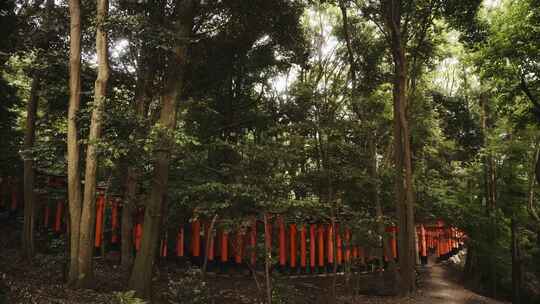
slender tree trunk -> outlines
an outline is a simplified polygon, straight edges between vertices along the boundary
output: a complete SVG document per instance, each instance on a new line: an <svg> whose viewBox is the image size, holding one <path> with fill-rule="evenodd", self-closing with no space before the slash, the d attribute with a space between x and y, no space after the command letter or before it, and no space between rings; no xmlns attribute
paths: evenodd
<svg viewBox="0 0 540 304"><path fill-rule="evenodd" d="M270 273L271 253L271 240L267 239L270 234L268 223L268 216L265 212L264 216L264 220L265 242L265 270L266 288L267 304L271 304L272 302L272 289Z"/></svg>
<svg viewBox="0 0 540 304"><path fill-rule="evenodd" d="M536 221L536 225L540 228L540 215L539 215L534 202L535 200L534 198L536 182L535 175L535 163L540 163L538 162L540 155L540 142L537 138L535 145L534 154L531 163L531 168L533 168L529 171L528 180L528 200L527 209L529 214L534 221Z"/></svg>
<svg viewBox="0 0 540 304"><path fill-rule="evenodd" d="M24 216L23 237L22 241L24 258L28 260L32 259L34 255L34 235L35 213L35 200L34 185L35 173L33 156L31 150L33 147L35 139L35 127L37 112L39 93L39 86L40 80L38 76L34 76L31 86L30 95L27 106L26 128L25 132L24 145L25 152L24 157Z"/></svg>
<svg viewBox="0 0 540 304"><path fill-rule="evenodd" d="M68 193L70 220L70 263L68 279L68 283L72 285L76 283L78 279L78 261L81 211L81 190L80 179L79 156L79 143L77 125L77 119L80 103L81 48L81 17L80 0L69 0L70 22L70 75L69 80L70 92L68 116L68 134L67 139L68 161Z"/></svg>
<svg viewBox="0 0 540 304"><path fill-rule="evenodd" d="M30 260L33 258L35 252L34 241L35 212L35 196L34 192L35 184L35 172L33 156L31 152L35 141L35 126L37 118L37 111L39 99L40 83L39 71L35 71L33 76L27 108L26 126L24 142L24 147L25 153L23 157L24 163L24 221L22 239L23 254L25 259ZM47 0L45 13L46 15L43 26L45 37L38 39L38 54L47 52L49 48L49 39L51 35L50 27L51 23L51 14L54 7L54 0Z"/></svg>
<svg viewBox="0 0 540 304"><path fill-rule="evenodd" d="M382 249L382 257L386 256L391 257L393 256L389 242L389 239L385 229L384 214L382 208L381 201L379 195L379 179L378 175L377 152L377 147L374 139L371 139L369 144L370 154L370 178L376 183L372 189L371 196L376 208L377 228L379 235L381 235ZM390 257L388 261L389 270L396 270L394 259Z"/></svg>
<svg viewBox="0 0 540 304"><path fill-rule="evenodd" d="M121 268L125 271L131 269L133 262L133 223L135 200L138 185L137 180L136 173L133 172L135 168L128 168L126 180L126 185L121 215Z"/></svg>
<svg viewBox="0 0 540 304"><path fill-rule="evenodd" d="M141 247L136 257L129 284L131 288L135 290L139 296L147 298L151 297L151 282L157 243L159 238L160 226L162 214L162 203L167 191L170 157L172 145L174 144L172 136L176 125L177 103L182 93L185 69L187 62L187 54L188 44L187 39L191 34L193 20L194 0L189 0L176 3L181 7L176 7L177 21L177 43L167 69L165 84L162 95L162 106L158 125L162 126L161 145L156 149L154 170L152 182L152 187L149 200L146 206L143 233Z"/></svg>
<svg viewBox="0 0 540 304"><path fill-rule="evenodd" d="M208 231L206 231L206 236L205 251L203 264L202 271L202 280L205 280L206 276L208 260L208 253L210 250L211 246L210 245L212 241L213 243L213 234L215 223L217 219L218 215L216 213L213 217L208 229Z"/></svg>
<svg viewBox="0 0 540 304"><path fill-rule="evenodd" d="M483 158L484 176L484 187L486 206L486 213L489 219L489 225L487 233L489 234L489 239L496 239L496 233L494 229L496 220L494 212L496 205L496 185L495 162L490 151L489 150ZM494 256L496 241L489 244L490 248L487 256L487 260L490 266L488 270L489 281L488 282L488 286L491 296L495 297L497 292L497 277ZM482 93L480 97L480 115L483 144L486 149L489 145L488 140L488 134L489 124L488 126L489 110L487 104L487 97L486 93Z"/></svg>
<svg viewBox="0 0 540 304"><path fill-rule="evenodd" d="M98 74L95 82L94 101L87 147L86 156L85 182L81 221L80 226L79 255L79 280L78 285L81 287L88 286L93 277L92 264L92 258L94 246L96 206L96 182L98 153L97 148L98 142L101 137L102 119L109 73L107 34L104 26L108 13L109 5L107 0L97 0L97 19L96 46L98 66Z"/></svg>
<svg viewBox="0 0 540 304"><path fill-rule="evenodd" d="M415 291L416 287L415 272L415 247L414 200L409 127L407 119L407 96L408 92L407 85L408 80L407 61L405 51L405 44L401 31L401 0L386 0L384 10L386 18L386 25L391 38L391 48L394 64L394 87L393 91L394 111L394 151L396 171L395 183L396 187L396 199L399 228L398 237L400 282L400 291L401 295L407 295Z"/></svg>
<svg viewBox="0 0 540 304"><path fill-rule="evenodd" d="M122 269L127 270L131 269L133 262L133 223L134 209L138 190L140 173L139 168L129 163L128 159L126 167L126 174L125 188L122 212L121 265ZM141 121L147 118L148 106L151 100L151 89L155 72L155 67L150 57L149 50L143 49L140 60L139 74L135 96L136 116ZM137 132L134 134L136 139L140 138L144 135ZM130 153L129 159L136 157Z"/></svg>
<svg viewBox="0 0 540 304"><path fill-rule="evenodd" d="M519 233L516 219L512 217L511 224L512 248L511 247L512 261L512 304L520 304L521 302L522 273L520 252Z"/></svg>

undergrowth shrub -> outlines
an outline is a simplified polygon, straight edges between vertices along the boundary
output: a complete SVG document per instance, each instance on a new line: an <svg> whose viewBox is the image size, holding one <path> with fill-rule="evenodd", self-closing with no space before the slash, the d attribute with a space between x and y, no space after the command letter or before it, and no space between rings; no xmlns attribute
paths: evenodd
<svg viewBox="0 0 540 304"><path fill-rule="evenodd" d="M210 293L208 283L202 280L201 270L197 268L189 268L183 276L177 280L169 280L169 286L167 295L169 303L174 304L204 304L213 303L213 299Z"/></svg>
<svg viewBox="0 0 540 304"><path fill-rule="evenodd" d="M131 290L130 291L122 292L116 292L114 293L116 304L147 304L147 302L135 296L135 291Z"/></svg>

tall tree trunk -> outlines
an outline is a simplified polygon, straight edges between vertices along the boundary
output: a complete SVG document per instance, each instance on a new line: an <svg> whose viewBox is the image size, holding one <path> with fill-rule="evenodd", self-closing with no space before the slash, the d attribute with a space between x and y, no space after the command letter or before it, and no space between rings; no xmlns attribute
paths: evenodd
<svg viewBox="0 0 540 304"><path fill-rule="evenodd" d="M379 179L378 175L377 152L377 147L374 139L371 139L369 144L370 153L369 151L370 159L370 177L374 182L375 184L372 189L371 196L376 208L377 228L378 232L381 237L382 257L386 256L391 257L393 256L389 242L390 241L386 232L384 219L384 215L379 194ZM390 270L396 270L394 259L389 257L388 264Z"/></svg>
<svg viewBox="0 0 540 304"><path fill-rule="evenodd" d="M136 173L134 168L128 168L127 171L125 191L121 214L121 268L125 271L131 269L133 262L133 221L135 206L135 200L138 186Z"/></svg>
<svg viewBox="0 0 540 304"><path fill-rule="evenodd" d="M138 190L140 173L138 168L130 163L129 159L126 163L126 177L122 212L121 235L121 265L122 269L127 270L131 269L133 262L133 220L135 203ZM150 58L150 50L145 47L141 52L139 70L139 74L136 86L135 99L135 110L137 118L141 121L147 117L148 109L152 96L151 89L155 72L154 62ZM137 140L144 135L137 131L134 135ZM128 159L134 158L133 152L129 154Z"/></svg>
<svg viewBox="0 0 540 304"><path fill-rule="evenodd" d="M272 289L270 273L271 253L271 239L270 232L271 234L270 228L268 224L268 217L267 213L264 213L264 220L265 244L264 249L265 247L265 274L266 288L266 292L267 304L272 304Z"/></svg>
<svg viewBox="0 0 540 304"><path fill-rule="evenodd" d="M163 205L162 203L167 191L169 168L171 149L174 142L172 136L176 125L177 103L181 96L184 83L184 76L187 60L188 39L191 35L193 20L194 0L189 0L177 2L176 12L177 24L177 44L174 48L174 52L168 65L162 96L162 106L158 124L162 127L161 144L155 151L155 162L150 196L145 211L144 226L141 247L136 257L129 284L131 288L135 290L139 296L146 298L151 297L151 285L156 248L159 236Z"/></svg>
<svg viewBox="0 0 540 304"><path fill-rule="evenodd" d="M78 284L80 287L87 286L93 278L92 265L92 258L94 246L96 206L96 185L97 163L97 145L101 137L102 121L104 105L109 73L107 34L104 26L108 13L109 5L108 0L97 0L97 17L96 46L98 66L98 71L94 91L94 100L86 156L85 182L81 221L80 226L79 255L79 280Z"/></svg>
<svg viewBox="0 0 540 304"><path fill-rule="evenodd" d="M24 220L22 244L24 258L28 260L32 259L34 255L34 235L35 213L35 200L34 185L35 173L33 156L30 150L33 148L35 139L35 127L37 112L39 93L39 86L40 80L37 74L32 80L30 95L27 106L26 128L25 132L24 145L25 153L23 157L24 159Z"/></svg>
<svg viewBox="0 0 540 304"><path fill-rule="evenodd" d="M68 132L67 139L68 161L68 187L70 238L70 264L68 278L68 282L71 286L76 283L78 279L78 262L81 210L81 187L80 182L79 153L79 143L77 125L77 121L80 104L81 48L81 17L80 0L69 0L70 22L70 73L69 80L70 92L68 116Z"/></svg>
<svg viewBox="0 0 540 304"><path fill-rule="evenodd" d="M540 159L540 143L539 139L536 139L534 152L531 163L531 169L528 175L528 201L527 208L528 212L531 217L536 223L536 224L540 229L540 216L537 210L534 202L535 200L534 198L536 182L535 175L536 168L535 164L540 163L538 160Z"/></svg>
<svg viewBox="0 0 540 304"><path fill-rule="evenodd" d="M393 91L394 113L394 151L396 176L395 178L397 213L399 225L398 240L399 255L400 291L401 295L408 295L416 290L415 273L415 247L414 200L409 127L407 119L407 83L408 76L405 46L401 31L401 0L386 0L384 8L386 25L390 34L391 49L394 63L394 87Z"/></svg>
<svg viewBox="0 0 540 304"><path fill-rule="evenodd" d="M33 156L31 152L35 141L35 126L37 118L37 111L39 99L40 81L39 71L34 71L27 108L26 126L24 142L24 147L25 153L23 157L24 161L24 221L22 239L23 254L25 259L29 260L33 257L35 252L34 241L35 212L35 196L34 192L35 182L35 172ZM49 46L49 42L51 34L51 15L54 8L54 0L47 0L45 10L46 15L43 26L44 36L38 38L37 47L38 49L38 60L42 60L39 56L39 54L48 52Z"/></svg>
<svg viewBox="0 0 540 304"><path fill-rule="evenodd" d="M520 304L521 302L522 273L520 252L519 233L516 219L513 217L511 221L511 230L512 246L511 250L512 258L512 304Z"/></svg>
<svg viewBox="0 0 540 304"><path fill-rule="evenodd" d="M494 229L496 220L494 212L496 205L496 185L495 162L492 154L489 150L483 158L484 176L484 191L486 206L486 213L489 219L489 225L487 233L489 234L489 239L496 240L496 233ZM483 142L484 147L487 148L489 144L488 140L489 124L488 126L489 110L487 104L487 97L486 93L482 93L480 97L480 119ZM490 266L488 270L489 281L488 282L488 286L491 296L496 296L497 290L497 276L494 257L493 254L496 250L495 246L497 242L492 242L488 245L491 247L487 256L487 260Z"/></svg>

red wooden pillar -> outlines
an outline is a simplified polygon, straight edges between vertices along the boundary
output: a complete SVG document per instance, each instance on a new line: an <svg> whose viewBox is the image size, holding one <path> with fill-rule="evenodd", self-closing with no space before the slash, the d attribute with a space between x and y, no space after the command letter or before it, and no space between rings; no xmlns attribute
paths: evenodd
<svg viewBox="0 0 540 304"><path fill-rule="evenodd" d="M251 257L251 263L254 267L256 264L256 260L257 250L256 252L257 246L256 241L257 241L256 237L256 233L257 221L255 217L252 221L251 229L250 233L250 237Z"/></svg>
<svg viewBox="0 0 540 304"><path fill-rule="evenodd" d="M296 265L297 241L297 229L296 224L290 224L290 267L295 269Z"/></svg>
<svg viewBox="0 0 540 304"><path fill-rule="evenodd" d="M100 193L98 196L96 212L96 216L95 235L95 247L99 247L101 246L102 236L102 231L103 219L105 204L105 199L104 195Z"/></svg>
<svg viewBox="0 0 540 304"><path fill-rule="evenodd" d="M201 245L201 240L200 236L201 224L199 220L196 220L192 222L192 241L191 239L192 246L192 253L193 257L200 257Z"/></svg>
<svg viewBox="0 0 540 304"><path fill-rule="evenodd" d="M435 236L435 245L437 248L437 252L441 254L439 255L442 255L441 250L441 244L440 246L441 240L441 234L438 228L437 229Z"/></svg>
<svg viewBox="0 0 540 304"><path fill-rule="evenodd" d="M235 250L235 261L237 264L241 264L242 263L243 247L243 237L242 232L239 228L236 232L236 239L234 248Z"/></svg>
<svg viewBox="0 0 540 304"><path fill-rule="evenodd" d="M365 252L363 248L359 246L358 249L358 259L362 262L360 263L365 264Z"/></svg>
<svg viewBox="0 0 540 304"><path fill-rule="evenodd" d="M316 231L316 226L315 224L311 224L310 227L310 239L309 237L310 243L310 268L313 269L316 265L316 243L315 239Z"/></svg>
<svg viewBox="0 0 540 304"><path fill-rule="evenodd" d="M396 236L397 228L398 227L394 226L392 228L392 236L391 241L392 251L392 255L393 259L396 259L397 257L397 243Z"/></svg>
<svg viewBox="0 0 540 304"><path fill-rule="evenodd" d="M178 232L177 237L177 256L179 257L183 257L184 255L184 229L185 228L181 227Z"/></svg>
<svg viewBox="0 0 540 304"><path fill-rule="evenodd" d="M338 226L336 224L336 246L337 252L336 261L338 265L341 265L342 263L343 257L342 240L340 231Z"/></svg>
<svg viewBox="0 0 540 304"><path fill-rule="evenodd" d="M228 232L224 231L222 231L220 235L221 235L221 262L227 262L228 260Z"/></svg>
<svg viewBox="0 0 540 304"><path fill-rule="evenodd" d="M392 256L393 259L397 258L397 248L396 233L397 229L396 226L389 226L391 227L387 227L386 232L389 233L389 239L391 248ZM391 258L389 257L387 257L385 252L384 256L387 261Z"/></svg>
<svg viewBox="0 0 540 304"><path fill-rule="evenodd" d="M140 249L142 236L143 232L142 224L141 223L137 223L135 226L134 237L135 235L135 249L138 251Z"/></svg>
<svg viewBox="0 0 540 304"><path fill-rule="evenodd" d="M305 225L302 225L300 229L300 265L302 268L306 268L307 264L306 263L306 253L307 255L306 248L306 230Z"/></svg>
<svg viewBox="0 0 540 304"><path fill-rule="evenodd" d="M358 253L358 246L354 246L352 249L352 258L353 260L357 260L359 256Z"/></svg>
<svg viewBox="0 0 540 304"><path fill-rule="evenodd" d="M321 223L318 228L318 250L319 256L318 254L319 267L324 267L324 235L325 229L323 225Z"/></svg>
<svg viewBox="0 0 540 304"><path fill-rule="evenodd" d="M63 210L64 205L63 201L58 200L56 210L55 224L54 228L57 233L61 232L61 231L62 225L61 227L62 222Z"/></svg>
<svg viewBox="0 0 540 304"><path fill-rule="evenodd" d="M161 240L161 257L167 257L167 237L165 234L165 238Z"/></svg>
<svg viewBox="0 0 540 304"><path fill-rule="evenodd" d="M111 243L113 243L113 244L118 242L118 229L119 225L118 218L118 207L119 203L118 199L114 199L112 202L111 221L111 226L112 232Z"/></svg>
<svg viewBox="0 0 540 304"><path fill-rule="evenodd" d="M334 249L333 236L334 234L332 224L328 225L327 234L327 259L328 263L333 264L334 262Z"/></svg>
<svg viewBox="0 0 540 304"><path fill-rule="evenodd" d="M345 262L347 262L347 263L351 261L351 255L352 251L351 246L351 233L350 229L347 228L345 231Z"/></svg>
<svg viewBox="0 0 540 304"><path fill-rule="evenodd" d="M279 220L279 258L280 266L285 266L286 264L286 240L285 229L285 225L284 221L282 217L280 217Z"/></svg>
<svg viewBox="0 0 540 304"><path fill-rule="evenodd" d="M50 210L48 202L47 202L45 206L44 213L44 223L43 223L45 228L48 228L49 224L50 212Z"/></svg>
<svg viewBox="0 0 540 304"><path fill-rule="evenodd" d="M453 246L452 242L453 242L452 232L452 228L450 227L446 229L447 235L447 249L448 253L452 250Z"/></svg>

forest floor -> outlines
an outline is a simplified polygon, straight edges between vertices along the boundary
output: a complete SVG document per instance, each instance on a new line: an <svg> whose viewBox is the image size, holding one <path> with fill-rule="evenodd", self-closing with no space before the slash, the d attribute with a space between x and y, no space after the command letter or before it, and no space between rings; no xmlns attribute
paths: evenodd
<svg viewBox="0 0 540 304"><path fill-rule="evenodd" d="M107 257L95 259L95 270L96 284L93 289L74 290L65 288L64 279L66 260L62 249L51 250L50 247L63 248L62 242L49 241L47 245L49 249L39 252L30 264L21 259L19 248L20 231L0 226L0 304L28 304L32 303L43 304L94 304L103 303L116 304L114 292L126 290L127 275L117 267L118 259ZM385 273L365 274L353 277L348 281L354 284L345 284L344 276L338 276L337 285L338 303L343 304L369 303L386 304L395 303L428 304L444 303L453 304L496 304L503 303L479 295L463 287L460 281L460 270L451 263L433 264L426 267L421 267L419 271L419 290L414 296L403 298L377 295L385 292ZM243 303L247 304L263 303L264 291L259 288L263 281L260 276L257 282L244 271L229 275L209 274L207 284L215 304ZM333 280L332 276L303 276L297 277L277 276L274 280L275 287L283 303L333 303L330 293ZM155 296L153 303L163 304L168 303L167 298L171 281L177 281L185 276L183 265L172 260L158 262L154 292ZM352 292L351 285L360 286L360 293L366 295L349 296ZM192 281L180 281L181 285L188 286ZM179 303L192 303L183 300Z"/></svg>

